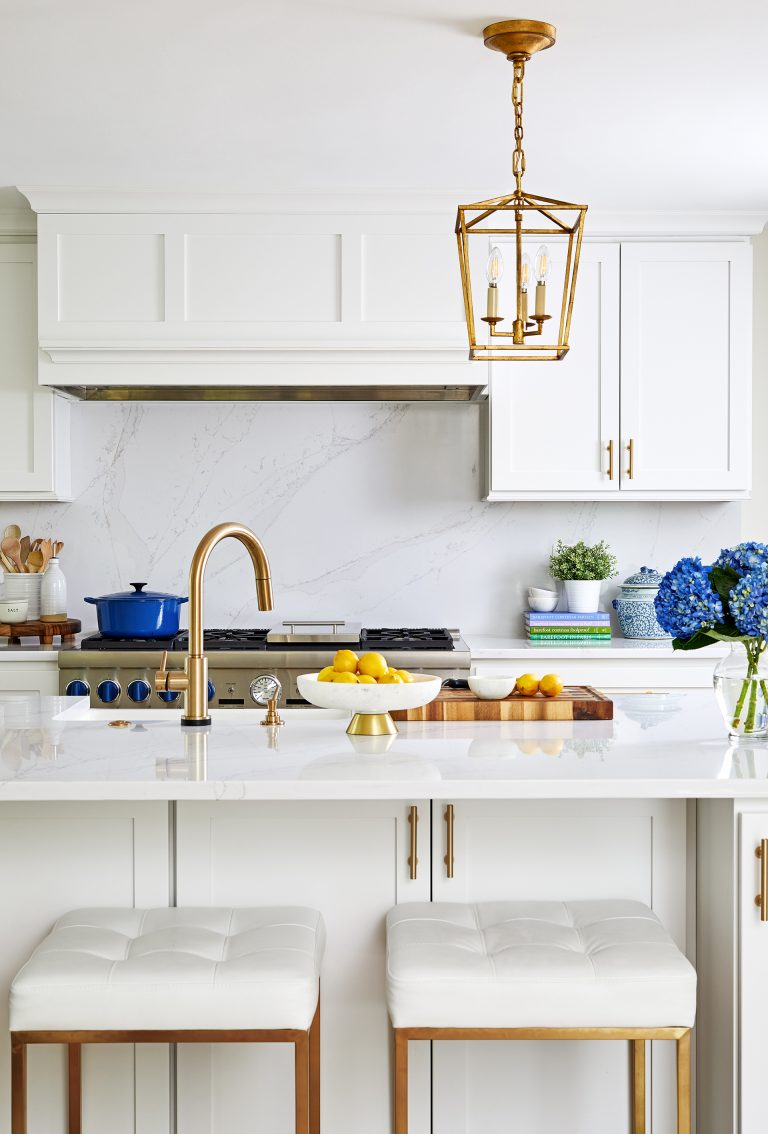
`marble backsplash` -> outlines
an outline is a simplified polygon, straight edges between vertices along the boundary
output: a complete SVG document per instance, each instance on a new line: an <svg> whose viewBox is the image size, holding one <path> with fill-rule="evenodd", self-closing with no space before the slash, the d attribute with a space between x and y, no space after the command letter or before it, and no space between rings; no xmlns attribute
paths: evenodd
<svg viewBox="0 0 768 1134"><path fill-rule="evenodd" d="M249 560L232 540L214 551L207 574L206 625L264 625L290 617L344 617L371 625L448 625L469 632L517 636L528 584L547 585L546 559L553 540L608 539L619 558L621 579L646 562L664 570L682 554L709 556L740 537L740 504L546 503L482 503L478 406L439 404L88 404L72 407L73 499L69 504L0 505L0 526L17 521L25 532L65 539L62 565L69 583L69 613L94 627L95 613L81 598L126 589L131 580L146 580L151 588L185 594L189 560L199 536L225 518L244 522L262 538L272 564L276 610L266 618L257 611ZM604 588L604 604L615 592L615 581Z"/></svg>

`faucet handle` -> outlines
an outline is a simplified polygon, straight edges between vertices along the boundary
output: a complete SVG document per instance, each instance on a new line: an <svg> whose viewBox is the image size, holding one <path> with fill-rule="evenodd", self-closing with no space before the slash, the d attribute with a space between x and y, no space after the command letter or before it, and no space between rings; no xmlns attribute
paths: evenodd
<svg viewBox="0 0 768 1134"><path fill-rule="evenodd" d="M284 723L277 710L277 703L278 699L276 695L275 697L269 699L267 706L267 713L260 723L263 726L268 726L278 727L283 725Z"/></svg>
<svg viewBox="0 0 768 1134"><path fill-rule="evenodd" d="M178 692L185 691L188 687L188 678L186 673L181 670L168 670L168 650L163 650L160 670L155 673L154 684L157 693L171 691Z"/></svg>

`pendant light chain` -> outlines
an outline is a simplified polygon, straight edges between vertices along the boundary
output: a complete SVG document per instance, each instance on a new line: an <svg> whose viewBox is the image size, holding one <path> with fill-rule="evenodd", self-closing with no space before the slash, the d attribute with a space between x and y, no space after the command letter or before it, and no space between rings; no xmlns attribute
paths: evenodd
<svg viewBox="0 0 768 1134"><path fill-rule="evenodd" d="M512 157L512 171L516 181L516 194L522 194L522 178L526 168L525 155L523 149L523 97L524 59L515 59L514 64L512 98L515 120L514 134L515 144Z"/></svg>

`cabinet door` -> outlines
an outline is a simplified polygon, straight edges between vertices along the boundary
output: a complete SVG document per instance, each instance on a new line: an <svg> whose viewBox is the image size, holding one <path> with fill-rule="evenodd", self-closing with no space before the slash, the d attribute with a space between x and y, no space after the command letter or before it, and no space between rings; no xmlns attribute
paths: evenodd
<svg viewBox="0 0 768 1134"><path fill-rule="evenodd" d="M768 1018L768 923L762 922L755 898L760 890L760 864L754 851L768 835L768 810L744 812L740 817L739 924L740 1068L740 1134L763 1134L766 1128L765 1078L766 1074L765 1044L766 1022Z"/></svg>
<svg viewBox="0 0 768 1134"><path fill-rule="evenodd" d="M686 947L686 810L683 801L530 802L458 800L454 806L454 878L447 878L445 803L433 803L433 901L549 900L625 898L643 901L652 906L680 946ZM626 1042L541 1042L434 1043L433 1124L440 1134L515 1134L528 1130L541 1134L593 1134L597 1131L629 1134L629 1062ZM674 1045L652 1044L648 1120L654 1134L675 1134Z"/></svg>
<svg viewBox="0 0 768 1134"><path fill-rule="evenodd" d="M8 1030L8 989L16 972L59 916L73 908L95 906L165 906L169 898L168 807L163 803L56 803L0 803L0 1059L0 1134L10 1134L10 1054ZM83 1050L83 1134L137 1134L169 1134L169 1059L166 1045L89 1045ZM28 1134L66 1134L65 1048L43 1045L29 1049ZM18 771L26 758L31 729L7 733L0 764Z"/></svg>
<svg viewBox="0 0 768 1134"><path fill-rule="evenodd" d="M691 498L738 494L749 489L751 478L751 247L745 242L683 242L623 244L621 251L621 492L652 492L658 500L668 494L690 493ZM630 478L629 444L633 449Z"/></svg>
<svg viewBox="0 0 768 1134"><path fill-rule="evenodd" d="M327 943L321 978L321 1103L323 1128L336 1134L391 1134L391 1040L385 1001L385 916L397 901L430 900L429 803L419 803L417 880L409 879L409 804L395 802L245 803L178 804L177 900L179 905L307 905L320 909L327 926ZM285 1045L189 1045L178 1052L178 1126L186 1134L229 1134L255 1130L268 1134L293 1134L293 1059ZM411 1103L411 1129L416 1134L429 1132L429 1044L415 1045Z"/></svg>
<svg viewBox="0 0 768 1134"><path fill-rule="evenodd" d="M3 443L0 447L0 500L47 500L66 499L69 493L68 404L62 397L38 386L37 359L36 247L30 244L0 244L0 420L4 422Z"/></svg>
<svg viewBox="0 0 768 1134"><path fill-rule="evenodd" d="M34 657L18 662L10 661L3 658L0 662L0 703L2 703L3 694L10 693L29 696L36 694L47 696L57 696L59 691L59 673L57 661L37 661Z"/></svg>
<svg viewBox="0 0 768 1134"><path fill-rule="evenodd" d="M592 498L614 495L618 490L619 330L619 244L584 244L580 261L569 354L560 362L492 363L490 387L490 437L489 500ZM614 449L613 476L611 480L608 447L611 441Z"/></svg>

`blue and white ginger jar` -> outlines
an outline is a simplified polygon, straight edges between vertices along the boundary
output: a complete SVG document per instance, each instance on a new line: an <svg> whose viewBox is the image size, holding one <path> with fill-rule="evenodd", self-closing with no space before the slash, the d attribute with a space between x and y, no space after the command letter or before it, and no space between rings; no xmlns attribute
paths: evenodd
<svg viewBox="0 0 768 1134"><path fill-rule="evenodd" d="M653 568L643 566L638 573L630 576L620 585L620 595L614 599L612 605L617 612L621 631L626 639L670 639L671 635L664 631L657 621L654 603L663 576Z"/></svg>

